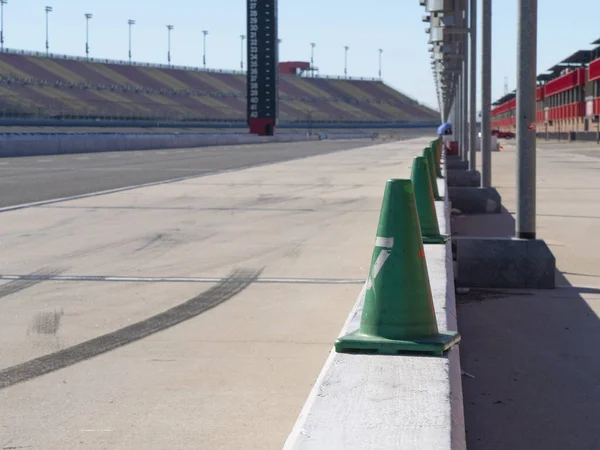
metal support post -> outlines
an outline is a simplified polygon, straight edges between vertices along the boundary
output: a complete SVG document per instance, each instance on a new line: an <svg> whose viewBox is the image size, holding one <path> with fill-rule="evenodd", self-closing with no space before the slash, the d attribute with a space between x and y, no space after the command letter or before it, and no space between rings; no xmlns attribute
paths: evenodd
<svg viewBox="0 0 600 450"><path fill-rule="evenodd" d="M470 149L469 166L469 170L476 170L477 166L477 120L476 107L477 85L476 73L477 65L477 4L478 0L470 0L470 100L469 121L470 125L469 132L469 151Z"/></svg>
<svg viewBox="0 0 600 450"><path fill-rule="evenodd" d="M462 117L462 77L459 75L457 78L457 83L455 97L455 119L454 128L456 132L456 136L455 140L458 142L459 148L459 155L462 155L463 150L462 145L462 129L461 125Z"/></svg>
<svg viewBox="0 0 600 450"><path fill-rule="evenodd" d="M462 143L463 151L461 152L463 161L467 161L469 154L469 125L468 127L469 115L468 111L469 103L469 68L468 64L469 58L469 37L466 33L463 37L463 50L462 73L462 130ZM464 0L464 11L463 24L466 29L468 26L468 0Z"/></svg>
<svg viewBox="0 0 600 450"><path fill-rule="evenodd" d="M518 0L518 39L517 62L517 89L516 122L517 130L516 134L517 142L517 196L516 237L524 239L535 239L536 235L536 136L535 132L536 110L536 68L537 46L537 0Z"/></svg>
<svg viewBox="0 0 600 450"><path fill-rule="evenodd" d="M482 52L481 75L482 85L481 89L482 95L481 107L482 109L481 132L482 136L481 145L482 160L481 183L481 187L491 187L491 124L490 120L491 110L491 61L492 51L491 47L492 29L492 15L491 0L482 0Z"/></svg>

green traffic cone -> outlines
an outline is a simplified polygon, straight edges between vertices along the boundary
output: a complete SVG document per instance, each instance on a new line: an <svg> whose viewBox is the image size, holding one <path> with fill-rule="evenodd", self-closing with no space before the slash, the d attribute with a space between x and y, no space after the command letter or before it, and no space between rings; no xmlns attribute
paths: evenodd
<svg viewBox="0 0 600 450"><path fill-rule="evenodd" d="M436 211L427 159L424 157L416 157L413 162L411 178L414 188L417 208L423 242L425 244L443 244L449 240L449 236L441 235L439 228Z"/></svg>
<svg viewBox="0 0 600 450"><path fill-rule="evenodd" d="M433 164L433 168L434 174L437 178L443 178L441 173L441 169L439 165L438 166L437 161L433 147L429 147L428 149L431 156L430 155L431 160L427 159L430 164Z"/></svg>
<svg viewBox="0 0 600 450"><path fill-rule="evenodd" d="M441 173L441 169L438 172L438 168L441 168L436 145L436 141L431 141L429 147L431 148L435 164L436 171L436 175L442 174Z"/></svg>
<svg viewBox="0 0 600 450"><path fill-rule="evenodd" d="M440 173L441 171L441 151L440 138L438 138L430 143L431 149L432 147L434 154L435 159L436 157L437 167L440 168Z"/></svg>
<svg viewBox="0 0 600 450"><path fill-rule="evenodd" d="M430 174L431 185L435 201L441 201L442 199L439 193L437 183L437 179L434 166L433 157L432 153L431 148L425 148L423 152L423 157L427 158L428 167Z"/></svg>
<svg viewBox="0 0 600 450"><path fill-rule="evenodd" d="M440 355L461 339L457 332L439 333L435 316L423 246L420 233L420 228L412 182L404 179L388 180L385 191L369 276L367 280L363 312L359 329L338 339L334 344L337 352L354 352L392 354L400 352L418 352Z"/></svg>

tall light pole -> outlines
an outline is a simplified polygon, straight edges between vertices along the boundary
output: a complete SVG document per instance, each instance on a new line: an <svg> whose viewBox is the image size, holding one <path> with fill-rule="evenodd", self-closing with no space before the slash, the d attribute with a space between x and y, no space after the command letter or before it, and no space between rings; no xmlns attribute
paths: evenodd
<svg viewBox="0 0 600 450"><path fill-rule="evenodd" d="M45 7L46 19L46 40L45 44L46 50L46 54L49 55L49 13L53 11L53 9L50 5Z"/></svg>
<svg viewBox="0 0 600 450"><path fill-rule="evenodd" d="M311 61L310 59L311 65L311 74L314 78L314 53L316 45L316 43L312 42L314 43L310 43L311 51Z"/></svg>
<svg viewBox="0 0 600 450"><path fill-rule="evenodd" d="M0 41L1 51L4 51L4 22L3 18L4 14L3 13L4 9L4 5L7 4L8 0L0 0Z"/></svg>
<svg viewBox="0 0 600 450"><path fill-rule="evenodd" d="M129 50L128 54L129 58L129 62L131 65L132 59L132 26L136 24L135 20L130 19L128 20L129 34Z"/></svg>
<svg viewBox="0 0 600 450"><path fill-rule="evenodd" d="M206 68L206 38L209 33L208 30L204 30L202 31L203 35L203 66L205 70Z"/></svg>
<svg viewBox="0 0 600 450"><path fill-rule="evenodd" d="M241 44L241 52L240 67L243 72L244 68L244 41L246 38L246 36L242 34L241 36L240 34Z"/></svg>
<svg viewBox="0 0 600 450"><path fill-rule="evenodd" d="M277 49L276 56L278 64L281 59L280 57L280 53L281 47L282 39L277 39Z"/></svg>
<svg viewBox="0 0 600 450"><path fill-rule="evenodd" d="M379 70L378 75L379 73L379 79L382 80L382 59L383 49L379 48L381 49L378 49L379 55Z"/></svg>
<svg viewBox="0 0 600 450"><path fill-rule="evenodd" d="M344 73L346 79L347 77L347 71L348 55L348 51L350 47L348 46L346 46L344 47L345 51L344 68Z"/></svg>
<svg viewBox="0 0 600 450"><path fill-rule="evenodd" d="M89 59L89 21L94 16L90 13L86 13L85 15L86 23L86 42L85 46L86 58Z"/></svg>
<svg viewBox="0 0 600 450"><path fill-rule="evenodd" d="M168 35L168 55L167 53L168 64L170 67L171 63L171 32L174 28L174 26L172 25L167 25Z"/></svg>

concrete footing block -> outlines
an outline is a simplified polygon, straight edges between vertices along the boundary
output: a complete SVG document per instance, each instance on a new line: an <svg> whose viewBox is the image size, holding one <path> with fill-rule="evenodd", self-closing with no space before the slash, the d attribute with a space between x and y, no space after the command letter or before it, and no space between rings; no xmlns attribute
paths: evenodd
<svg viewBox="0 0 600 450"><path fill-rule="evenodd" d="M481 182L481 176L478 171L468 170L447 170L446 173L447 183L449 187L476 187L480 186Z"/></svg>
<svg viewBox="0 0 600 450"><path fill-rule="evenodd" d="M448 192L449 199L454 209L458 209L462 214L467 214L501 213L501 197L499 193L496 189L491 187L487 188L473 187L449 187Z"/></svg>
<svg viewBox="0 0 600 450"><path fill-rule="evenodd" d="M460 287L554 289L555 285L555 259L549 248L543 240L527 240L511 238L465 238L455 238L457 267L457 273L456 286Z"/></svg>
<svg viewBox="0 0 600 450"><path fill-rule="evenodd" d="M446 161L446 170L468 170L469 166L469 165L468 161L464 161L460 159L455 159L457 160L450 160Z"/></svg>

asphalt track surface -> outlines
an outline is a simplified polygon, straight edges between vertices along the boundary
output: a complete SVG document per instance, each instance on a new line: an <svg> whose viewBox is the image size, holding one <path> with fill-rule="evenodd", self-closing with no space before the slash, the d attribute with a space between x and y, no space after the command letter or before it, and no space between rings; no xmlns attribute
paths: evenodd
<svg viewBox="0 0 600 450"><path fill-rule="evenodd" d="M370 140L343 140L231 146L206 147L202 148L95 153L8 158L0 158L0 208L97 192L156 182L215 173L313 156L372 145L376 143Z"/></svg>

